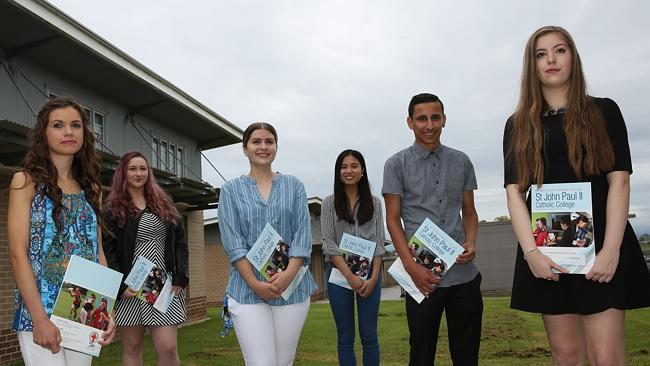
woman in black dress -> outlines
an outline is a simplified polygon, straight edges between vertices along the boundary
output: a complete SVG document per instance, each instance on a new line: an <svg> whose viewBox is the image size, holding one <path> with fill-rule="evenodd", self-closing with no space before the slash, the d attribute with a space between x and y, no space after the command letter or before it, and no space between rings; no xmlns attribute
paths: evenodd
<svg viewBox="0 0 650 366"><path fill-rule="evenodd" d="M512 225L519 242L513 283L511 308L542 314L555 365L583 365L586 356L592 365L610 364L623 365L625 360L624 339L624 310L650 306L650 278L636 236L627 220L629 204L629 176L632 172L626 127L618 106L611 99L590 97L586 92L586 85L578 52L569 33L561 27L542 27L529 38L525 51L519 104L513 116L507 121L504 135L505 184ZM591 182L593 218L597 254L593 267L586 275L557 273L566 271L538 250L531 231L530 198L524 200L524 193L533 184L570 182Z"/></svg>

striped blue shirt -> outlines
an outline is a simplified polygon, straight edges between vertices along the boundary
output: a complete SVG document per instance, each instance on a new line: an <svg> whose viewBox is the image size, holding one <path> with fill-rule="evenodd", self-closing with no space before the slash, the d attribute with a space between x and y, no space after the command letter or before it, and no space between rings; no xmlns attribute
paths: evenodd
<svg viewBox="0 0 650 366"><path fill-rule="evenodd" d="M311 242L310 218L304 185L294 176L278 174L273 177L271 190L267 201L264 200L259 191L255 180L246 174L226 182L221 188L218 215L220 228L225 250L231 260L231 270L226 293L239 303L246 304L267 303L271 305L284 305L304 302L316 289L316 285L309 270L287 301L281 298L266 301L258 296L247 284L234 265L236 261L246 256L268 222L271 224L289 246L289 257L303 257L306 265L310 264ZM258 279L264 281L262 275L253 269Z"/></svg>

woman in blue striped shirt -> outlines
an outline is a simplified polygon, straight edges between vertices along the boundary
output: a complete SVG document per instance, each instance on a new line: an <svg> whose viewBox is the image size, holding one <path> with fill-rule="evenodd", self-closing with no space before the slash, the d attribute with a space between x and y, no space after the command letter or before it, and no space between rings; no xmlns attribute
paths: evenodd
<svg viewBox="0 0 650 366"><path fill-rule="evenodd" d="M311 251L310 217L304 185L295 177L274 172L271 167L277 151L277 133L271 125L266 123L254 123L245 130L243 138L243 149L250 162L250 172L227 182L221 187L219 209L219 223L225 251L229 255L232 265L227 291L229 310L246 365L272 365L283 366L292 364L300 334L309 309L311 295L317 287L308 270L294 291L286 300L281 297L302 266L309 266ZM245 257L263 230L267 223L271 224L289 246L289 263L286 270L279 271L266 281Z"/></svg>

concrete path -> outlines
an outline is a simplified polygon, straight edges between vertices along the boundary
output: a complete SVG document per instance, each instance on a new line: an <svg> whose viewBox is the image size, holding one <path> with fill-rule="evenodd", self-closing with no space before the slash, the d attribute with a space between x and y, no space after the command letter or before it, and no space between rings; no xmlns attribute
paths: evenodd
<svg viewBox="0 0 650 366"><path fill-rule="evenodd" d="M401 292L401 287L399 286L391 286L393 287L382 288L381 300L398 300L402 298L400 296Z"/></svg>

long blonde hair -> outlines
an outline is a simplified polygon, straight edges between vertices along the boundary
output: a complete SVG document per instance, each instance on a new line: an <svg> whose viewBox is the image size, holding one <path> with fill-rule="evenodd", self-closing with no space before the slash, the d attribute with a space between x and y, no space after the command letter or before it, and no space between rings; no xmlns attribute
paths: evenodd
<svg viewBox="0 0 650 366"><path fill-rule="evenodd" d="M593 175L610 171L614 163L614 154L612 145L607 133L604 116L593 100L587 93L587 87L580 58L572 37L564 28L556 26L545 26L535 31L528 40L524 54L520 93L520 98L515 112L512 117L512 128L510 138L510 147L507 153L514 158L517 175L517 183L523 192L533 183L542 185L545 173L542 149L546 137L541 120L542 112L549 107L544 99L537 71L535 53L536 42L541 36L551 33L557 33L564 39L572 56L572 69L569 82L566 111L564 118L564 130L567 142L569 161L578 179L586 175Z"/></svg>

